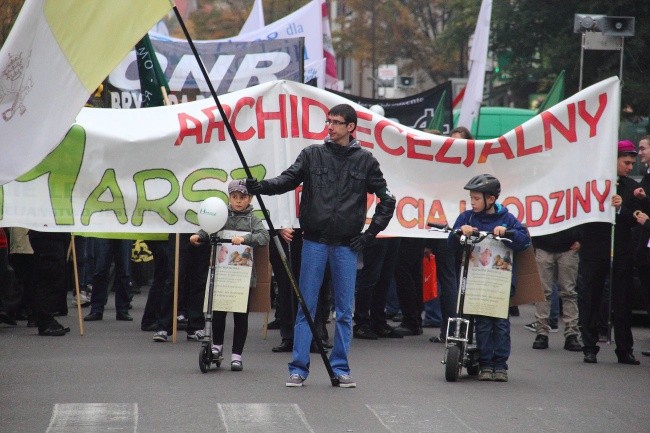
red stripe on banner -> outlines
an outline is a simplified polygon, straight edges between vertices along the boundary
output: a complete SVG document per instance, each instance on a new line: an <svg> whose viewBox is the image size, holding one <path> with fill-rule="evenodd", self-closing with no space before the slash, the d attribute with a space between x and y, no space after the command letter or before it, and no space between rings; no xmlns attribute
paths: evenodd
<svg viewBox="0 0 650 433"><path fill-rule="evenodd" d="M459 93L454 99L452 103L452 110L456 108L456 107L462 100L464 96L466 87L467 86L463 87Z"/></svg>

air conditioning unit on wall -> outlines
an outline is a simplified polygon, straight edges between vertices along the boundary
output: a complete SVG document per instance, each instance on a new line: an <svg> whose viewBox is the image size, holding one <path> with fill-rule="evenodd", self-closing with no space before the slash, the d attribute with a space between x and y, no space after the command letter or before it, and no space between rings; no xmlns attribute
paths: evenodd
<svg viewBox="0 0 650 433"><path fill-rule="evenodd" d="M415 87L416 83L416 80L414 76L399 76L397 85L401 88L411 88Z"/></svg>

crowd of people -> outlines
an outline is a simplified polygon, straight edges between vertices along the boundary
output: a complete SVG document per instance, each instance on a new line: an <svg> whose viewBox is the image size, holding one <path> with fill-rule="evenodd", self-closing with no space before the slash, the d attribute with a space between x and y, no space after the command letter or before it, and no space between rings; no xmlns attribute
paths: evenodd
<svg viewBox="0 0 650 433"><path fill-rule="evenodd" d="M249 233L232 237L232 244L254 247L269 244L270 235L252 212L252 196L283 194L302 184L299 227L276 230L302 299L297 299L296 288L284 268L275 244L270 244L270 258L274 276L276 316L269 329L280 329L280 342L272 352L292 352L286 387L302 387L309 375L310 353L329 352L329 361L338 387L356 387L347 358L352 338L374 340L422 335L424 327L439 327L440 332L429 340L433 343L446 343L448 318L456 316L459 277L458 239L452 232L448 239L401 238L380 236L394 214L395 200L376 160L353 136L357 121L355 109L345 103L332 108L327 117L329 135L324 143L305 147L293 164L275 178L234 181L229 184L229 216L225 228ZM583 353L585 363L597 363L598 346L613 323L616 358L620 364L637 365L631 326L635 268L647 307L650 292L650 136L643 137L637 145L627 139L618 143L616 190L611 201L617 224L588 223L550 235L531 237L525 227L498 202L502 186L495 173L473 177L466 185L472 207L459 216L453 227L468 235L479 229L501 236L507 231L516 234L510 248L517 252L533 245L545 300L535 304L535 322L525 326L536 334L531 348L541 350L549 348L549 337L563 322L564 350ZM70 253L74 245L81 304L90 308L83 321L102 321L112 280L116 321L134 321L130 312L134 286L130 268L132 241L74 236L16 228L0 229L0 252L5 247L0 267L1 285L0 321L12 325L23 319L42 336L65 336L70 330L55 319L68 313L67 295L72 287ZM205 336L204 298L211 249L208 234L202 231L196 234L180 234L179 269L173 267L175 235L166 240L147 242L154 257L153 275L140 325L143 331L152 332L154 342L168 342L174 317L174 280L178 280L181 307L177 317L189 340L203 341ZM510 350L510 320L477 315L474 320L479 359L479 380L506 382ZM242 354L247 334L248 313L233 313L234 331L230 365L233 371L243 370ZM422 295L422 258L425 253L434 253L437 265L438 299L424 303ZM223 358L226 312L216 312L212 324L212 351L216 358ZM365 232L366 194L375 194L380 201ZM647 168L640 183L629 176L637 158ZM449 134L457 138L472 138L468 130L459 127ZM334 316L334 334L331 340L325 323ZM314 334L301 303L305 305L315 329Z"/></svg>

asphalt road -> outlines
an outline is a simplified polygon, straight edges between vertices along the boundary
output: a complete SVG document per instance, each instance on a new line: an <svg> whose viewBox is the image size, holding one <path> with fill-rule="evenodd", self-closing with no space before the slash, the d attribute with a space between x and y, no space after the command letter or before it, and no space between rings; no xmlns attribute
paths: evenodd
<svg viewBox="0 0 650 433"><path fill-rule="evenodd" d="M111 297L102 322L85 323L85 335L80 337L75 308L60 320L73 331L65 337L39 337L33 328L0 325L0 432L58 433L97 432L232 432L253 433L320 432L467 433L485 432L650 433L650 357L640 356L640 349L650 349L650 328L638 326L633 330L641 366L617 365L613 345L603 344L597 364L584 364L581 353L564 351L562 334L551 334L549 350L532 350L533 334L522 327L533 319L533 307L521 307L521 317L512 317L512 351L508 383L480 382L464 374L455 384L444 381L443 346L427 341L438 329L426 329L424 335L396 340L353 340L350 358L357 389L333 388L319 355L312 356L311 374L303 388L285 388L290 353L273 354L270 349L280 341L278 331L268 331L268 339L263 339L264 314L251 314L249 335L244 353L244 372L230 372L228 361L222 368L202 374L198 368L199 343L186 340L185 332L179 332L177 343L153 343L152 333L139 331L139 321L146 298L146 291L134 298L134 322L116 322ZM229 317L225 360L229 361L232 323Z"/></svg>

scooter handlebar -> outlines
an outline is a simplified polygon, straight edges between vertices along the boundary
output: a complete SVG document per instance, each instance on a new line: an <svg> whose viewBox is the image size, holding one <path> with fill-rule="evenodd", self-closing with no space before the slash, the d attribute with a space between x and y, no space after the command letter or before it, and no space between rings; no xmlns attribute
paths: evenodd
<svg viewBox="0 0 650 433"><path fill-rule="evenodd" d="M507 242L511 243L514 238L514 231L510 230L506 230L505 234L503 236L499 236L495 235L491 232L474 230L469 238L473 239L473 242L476 243L488 237L492 238L496 240ZM431 230L443 232L452 232L459 237L463 235L462 229L453 229L446 224L427 223L427 226L431 228Z"/></svg>

